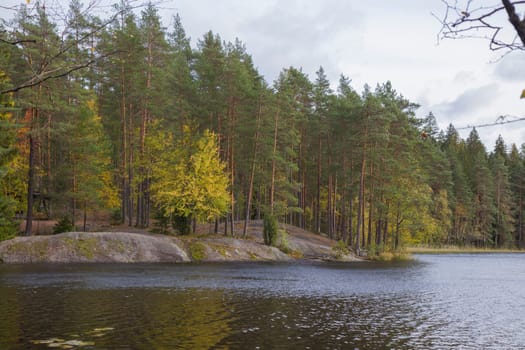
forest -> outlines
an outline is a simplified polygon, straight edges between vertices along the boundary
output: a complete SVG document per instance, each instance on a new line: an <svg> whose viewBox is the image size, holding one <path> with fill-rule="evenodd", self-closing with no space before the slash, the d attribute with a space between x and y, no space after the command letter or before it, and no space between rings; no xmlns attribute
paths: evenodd
<svg viewBox="0 0 525 350"><path fill-rule="evenodd" d="M12 20L3 22L0 28L0 240L32 233L32 222L37 219L74 220L77 230L86 229L86 222L95 218L147 229L172 226L180 233L190 233L195 223L213 223L217 234L245 236L250 221L272 216L283 222L340 240L354 250L389 251L412 245L524 248L524 212L525 146L507 145L501 136L488 150L474 128L465 140L452 125L440 131L433 113L423 118L416 117L417 104L408 100L388 82L356 90L350 78L342 74L336 85L329 81L321 65L313 78L296 67L284 67L274 82L264 80L242 41L228 42L209 30L193 44L186 34L180 17L176 14L169 29L163 26L157 6L150 4L137 9L124 0L102 18L73 0L60 18L37 2L17 8ZM20 221L26 219L25 231L20 232ZM240 231L234 222L244 222Z"/></svg>

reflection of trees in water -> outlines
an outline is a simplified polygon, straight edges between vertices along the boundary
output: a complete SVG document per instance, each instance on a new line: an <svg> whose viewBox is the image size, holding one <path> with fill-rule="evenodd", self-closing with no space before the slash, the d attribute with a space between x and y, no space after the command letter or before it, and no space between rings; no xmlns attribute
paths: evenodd
<svg viewBox="0 0 525 350"><path fill-rule="evenodd" d="M0 287L0 349L25 348L33 339L78 339L84 341L93 341L96 347L147 349L170 349L175 348L196 349L221 348L218 344L233 331L229 325L231 315L224 302L224 292L216 290L194 291L185 290L173 291L162 289L121 289L97 290L50 288L27 289L23 291ZM103 332L97 332L96 328L114 328Z"/></svg>
<svg viewBox="0 0 525 350"><path fill-rule="evenodd" d="M144 325L147 330L143 337L151 340L151 348L159 349L175 347L185 349L205 349L216 348L220 341L232 332L230 325L231 315L224 302L224 292L217 290L207 290L203 291L188 291L177 294L167 294L166 291L157 295L151 295L144 301L143 305L147 305L148 310L144 310L144 316L150 317L150 324Z"/></svg>
<svg viewBox="0 0 525 350"><path fill-rule="evenodd" d="M191 349L206 349L214 347L226 336L232 332L228 324L230 315L223 302L224 292L215 290L197 291L182 290L176 291L161 289L125 289L121 291L111 290L83 295L77 299L86 302L86 298L96 298L88 303L95 307L84 307L81 312L93 322L99 318L108 320L99 326L115 327L114 333L100 344L114 348L125 346L132 346L137 349L170 349L174 348Z"/></svg>
<svg viewBox="0 0 525 350"><path fill-rule="evenodd" d="M14 349L20 336L20 326L21 322L18 304L18 300L16 291L14 288L4 287L0 286L0 349Z"/></svg>

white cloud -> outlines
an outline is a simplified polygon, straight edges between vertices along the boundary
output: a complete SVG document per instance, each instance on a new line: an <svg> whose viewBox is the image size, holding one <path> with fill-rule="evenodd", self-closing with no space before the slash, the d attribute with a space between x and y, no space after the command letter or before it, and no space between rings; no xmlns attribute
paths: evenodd
<svg viewBox="0 0 525 350"><path fill-rule="evenodd" d="M437 105L434 107L436 111L454 116L461 116L467 114L471 114L487 107L493 101L498 97L498 85L494 83L465 91L452 101L445 102Z"/></svg>
<svg viewBox="0 0 525 350"><path fill-rule="evenodd" d="M495 64L494 73L495 77L508 82L521 82L525 84L525 55L521 52L515 52L506 56L500 61Z"/></svg>

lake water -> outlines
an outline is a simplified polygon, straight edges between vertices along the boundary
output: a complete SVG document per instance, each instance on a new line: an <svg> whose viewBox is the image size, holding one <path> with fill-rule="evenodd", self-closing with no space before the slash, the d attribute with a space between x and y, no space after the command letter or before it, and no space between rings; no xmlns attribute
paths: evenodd
<svg viewBox="0 0 525 350"><path fill-rule="evenodd" d="M361 263L243 264L62 265L0 266L0 349L47 349L53 347L84 349L449 349L525 349L525 255L517 254L466 255L418 255L413 262L390 264Z"/></svg>

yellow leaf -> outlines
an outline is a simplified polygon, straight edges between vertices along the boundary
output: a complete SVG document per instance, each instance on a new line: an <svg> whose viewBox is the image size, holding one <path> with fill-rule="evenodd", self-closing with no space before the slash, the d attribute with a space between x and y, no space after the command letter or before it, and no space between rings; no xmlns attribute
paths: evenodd
<svg viewBox="0 0 525 350"><path fill-rule="evenodd" d="M521 94L520 98L522 99L525 98L525 89L524 89Z"/></svg>

